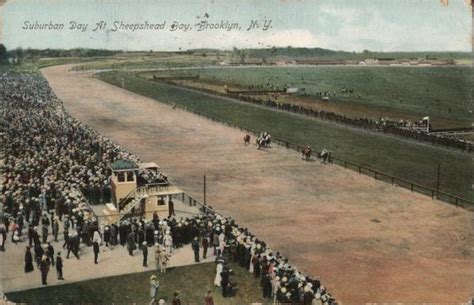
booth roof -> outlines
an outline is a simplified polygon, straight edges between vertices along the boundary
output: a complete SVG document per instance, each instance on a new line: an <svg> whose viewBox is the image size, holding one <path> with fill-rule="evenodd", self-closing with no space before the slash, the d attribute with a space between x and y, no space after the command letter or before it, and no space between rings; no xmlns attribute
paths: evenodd
<svg viewBox="0 0 474 305"><path fill-rule="evenodd" d="M135 162L127 160L118 160L114 162L111 165L112 170L125 170L134 169L138 169L138 165Z"/></svg>

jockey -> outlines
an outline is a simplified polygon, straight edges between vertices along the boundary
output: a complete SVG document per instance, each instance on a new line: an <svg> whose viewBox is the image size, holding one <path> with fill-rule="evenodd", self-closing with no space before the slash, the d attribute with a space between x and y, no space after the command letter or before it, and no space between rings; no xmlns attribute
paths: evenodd
<svg viewBox="0 0 474 305"><path fill-rule="evenodd" d="M308 161L310 159L311 155L311 148L308 144L302 151L302 155L303 159Z"/></svg>
<svg viewBox="0 0 474 305"><path fill-rule="evenodd" d="M268 145L270 142L271 136L268 132L264 138L265 143L266 142L265 144Z"/></svg>
<svg viewBox="0 0 474 305"><path fill-rule="evenodd" d="M320 155L322 159L323 163L327 163L326 162L329 156L329 151L324 148L321 153Z"/></svg>

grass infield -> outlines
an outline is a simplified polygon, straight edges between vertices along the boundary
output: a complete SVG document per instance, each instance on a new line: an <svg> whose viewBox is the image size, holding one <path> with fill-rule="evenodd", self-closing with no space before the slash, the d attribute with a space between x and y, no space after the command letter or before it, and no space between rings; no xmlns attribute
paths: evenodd
<svg viewBox="0 0 474 305"><path fill-rule="evenodd" d="M300 88L304 88L307 94L306 103L311 106L313 99L321 99L317 92L337 92L337 97L330 97L332 107L337 108L333 111L350 116L362 116L361 110L366 116L378 119L386 116L397 120L401 118L413 120L418 120L429 115L434 128L470 127L472 119L468 112L471 106L472 94L471 89L472 77L472 68L464 66L442 67L370 67L336 66L332 67L322 66L291 66L289 67L275 67L200 69L148 72L142 74L146 75L199 76L197 83L208 84L226 85L243 89L247 89L251 85L258 85L268 89L270 85L281 88L288 86ZM341 88L352 89L353 93L340 94ZM295 101L291 98L287 98L290 103Z"/></svg>
<svg viewBox="0 0 474 305"><path fill-rule="evenodd" d="M224 305L241 305L264 301L261 296L261 290L258 281L246 270L234 264L230 265L234 272L232 278L238 288L235 296L230 298L222 298L221 290L213 285L215 274L215 263L210 263L174 268L170 268L167 273L163 274L156 272L137 273L91 280L62 285L34 289L6 294L9 300L17 303L38 304L132 304L146 304L150 303L149 292L149 279L152 274L156 274L160 283L158 298L163 298L170 305L174 292L178 291L183 305L188 304L203 304L205 295L208 289L212 289L215 304Z"/></svg>

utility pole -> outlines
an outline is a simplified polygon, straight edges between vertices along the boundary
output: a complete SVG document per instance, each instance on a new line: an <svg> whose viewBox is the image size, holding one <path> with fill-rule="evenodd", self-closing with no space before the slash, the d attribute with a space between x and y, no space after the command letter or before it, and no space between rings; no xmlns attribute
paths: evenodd
<svg viewBox="0 0 474 305"><path fill-rule="evenodd" d="M206 206L206 175L204 175L203 178L204 183L203 184L203 190L204 198L203 202Z"/></svg>
<svg viewBox="0 0 474 305"><path fill-rule="evenodd" d="M439 199L439 195L440 181L440 165L438 162L437 171L437 184L436 188L437 194L437 199Z"/></svg>

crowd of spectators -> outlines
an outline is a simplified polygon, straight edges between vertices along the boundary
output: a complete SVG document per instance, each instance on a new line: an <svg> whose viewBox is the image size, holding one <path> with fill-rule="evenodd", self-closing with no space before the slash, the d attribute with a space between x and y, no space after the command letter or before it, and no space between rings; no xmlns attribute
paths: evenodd
<svg viewBox="0 0 474 305"><path fill-rule="evenodd" d="M25 259L25 272L31 272L32 256L29 249L34 248L34 259L42 272L43 285L46 281L47 265L53 261L50 241L58 241L59 230L63 232L64 247L67 251L67 258L72 254L79 259L82 248L94 246L94 253L101 245L112 249L118 245L126 246L130 256L140 249L145 257L142 265L146 266L145 249L152 246L171 254L172 250L194 242L193 249L202 249L204 259L209 248L216 257L216 264L221 267L233 262L248 270L259 281L263 296L276 302L298 304L333 304L334 300L318 280L305 275L289 264L288 259L274 251L245 228L237 225L233 219L219 215L211 207L203 206L200 214L184 218L170 217L160 220L156 212L149 221L142 217L125 219L115 223L99 222L86 202L101 203L109 202L111 193L109 182L109 164L119 159L139 161L137 157L130 154L114 143L68 115L59 99L55 96L45 79L37 74L26 74L9 72L0 76L0 94L2 118L1 129L3 140L3 179L1 187L2 216L0 220L1 226L1 250L6 251L5 242L9 233L14 244L28 241ZM167 178L158 172L145 171L138 175L147 182L167 182ZM222 268L221 280L217 284L227 297L235 287L229 279L221 281L228 269Z"/></svg>
<svg viewBox="0 0 474 305"><path fill-rule="evenodd" d="M109 181L110 173L109 164L118 159L139 160L111 141L67 114L61 102L51 90L46 80L38 74L8 72L0 76L0 98L2 105L1 131L3 136L3 179L1 197L5 212L15 218L20 210L28 218L39 219L41 209L55 209L58 215L69 213L87 200L91 204L110 202L111 192ZM69 196L75 188L85 196L77 198Z"/></svg>

